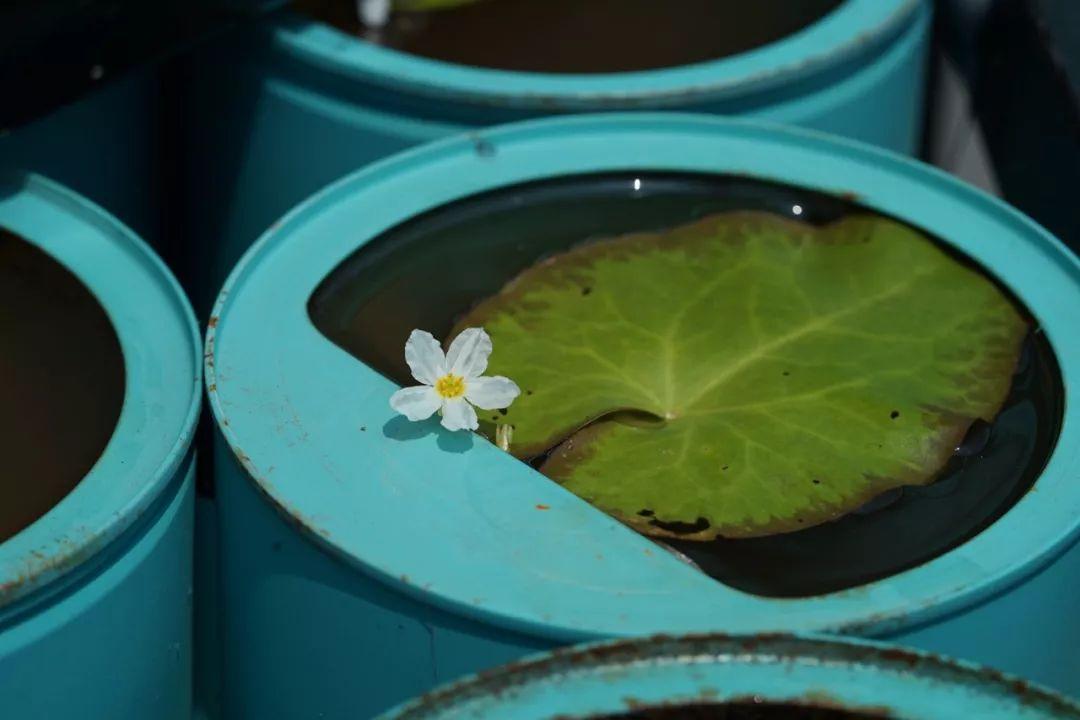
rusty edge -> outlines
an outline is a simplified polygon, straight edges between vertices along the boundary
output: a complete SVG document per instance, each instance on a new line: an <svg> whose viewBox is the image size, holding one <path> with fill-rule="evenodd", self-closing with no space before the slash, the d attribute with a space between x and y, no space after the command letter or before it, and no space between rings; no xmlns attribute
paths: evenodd
<svg viewBox="0 0 1080 720"><path fill-rule="evenodd" d="M968 687L991 686L995 692L1023 706L1058 718L1080 718L1080 704L1018 678L995 670L923 652L863 642L857 643L810 637L802 638L784 634L733 635L719 634L696 634L676 637L665 635L595 644L565 649L508 664L432 691L407 704L390 717L394 720L429 720L446 717L446 711L476 700L492 697L496 699L536 682L570 673L622 665L678 661L691 657L712 657L718 662L751 663L755 662L788 663L806 660L844 665L868 665L899 675L927 675L943 683ZM816 691L799 698L783 698L783 702L803 702L809 705L892 717L892 710L885 705L869 707L849 705L830 692ZM714 688L704 688L697 697L679 698L677 702L714 701L720 696ZM628 699L627 704L637 708L643 707L640 701Z"/></svg>
<svg viewBox="0 0 1080 720"><path fill-rule="evenodd" d="M207 391L212 412L215 417L218 431L228 444L235 458L250 479L257 491L288 524L303 532L320 537L329 542L332 538L329 532L299 510L268 491L268 481L261 475L251 459L238 443L230 428L230 424L218 391L218 375L215 360L215 343L220 314L212 314L208 321L203 357ZM217 303L218 307L223 306L225 297L228 292L227 287L219 297ZM407 578L402 576L402 581L408 583Z"/></svg>
<svg viewBox="0 0 1080 720"><path fill-rule="evenodd" d="M897 40L917 21L919 9L924 0L907 0L898 4L896 10L875 26L863 30L845 42L797 61L726 80L638 92L599 92L558 94L535 92L512 94L455 88L447 89L435 84L427 84L408 75L387 77L375 67L346 67L321 52L286 41L277 31L274 45L289 57L302 62L315 64L325 70L336 70L341 74L360 75L382 87L428 99L459 102L479 107L533 110L548 113L587 111L593 112L669 108L680 105L721 101L741 86L749 86L751 96L772 91L783 76L794 75L799 79L853 64L877 47L886 47Z"/></svg>
<svg viewBox="0 0 1080 720"><path fill-rule="evenodd" d="M22 569L15 576L0 582L0 615L7 613L12 603L21 606L31 598L39 597L47 584L72 576L70 581L79 582L84 574L71 572L98 556L113 542L129 533L133 527L137 527L158 503L173 479L182 472L191 454L197 425L202 412L203 370L198 351L201 337L194 315L188 309L188 316L184 318L193 342L193 391L180 431L175 442L151 476L155 481L166 476L170 479L163 483L160 492L124 521L101 530L96 530L83 526L73 528L53 541L47 552L43 549L31 551L25 561ZM178 283L169 275L166 287L180 297L185 297ZM17 610L12 617L0 621L0 631L8 621L17 622L23 612ZM162 270L166 267L160 261L156 261ZM148 486L157 484L151 481Z"/></svg>

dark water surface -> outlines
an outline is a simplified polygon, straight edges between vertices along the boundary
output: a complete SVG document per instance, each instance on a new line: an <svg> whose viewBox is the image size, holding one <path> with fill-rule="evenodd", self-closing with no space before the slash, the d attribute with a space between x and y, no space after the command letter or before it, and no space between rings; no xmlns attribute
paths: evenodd
<svg viewBox="0 0 1080 720"><path fill-rule="evenodd" d="M484 0L449 9L395 14L389 26L370 39L406 53L468 66L509 70L554 73L612 73L670 67L724 58L772 43L813 24L842 4L844 0ZM354 0L293 0L299 11L353 34L362 34Z"/></svg>
<svg viewBox="0 0 1080 720"><path fill-rule="evenodd" d="M405 340L413 328L423 328L444 339L458 318L537 260L590 239L673 227L713 213L736 210L766 211L816 224L867 211L848 199L737 177L683 174L627 173L558 179L502 189L439 208L393 228L352 255L321 284L309 302L309 317L327 338L400 385L414 384L402 357ZM665 540L716 580L747 592L776 597L811 596L860 585L924 563L971 538L1001 516L1032 487L1053 449L1061 420L1063 396L1059 372L1052 351L1036 327L1028 338L1008 400L992 424L976 425L933 484L892 491L836 521L792 533L759 538L702 542Z"/></svg>
<svg viewBox="0 0 1080 720"><path fill-rule="evenodd" d="M114 431L124 399L125 375L124 361L116 332L99 302L76 277L44 251L0 227L0 541L4 541L49 511L80 482L99 458Z"/></svg>

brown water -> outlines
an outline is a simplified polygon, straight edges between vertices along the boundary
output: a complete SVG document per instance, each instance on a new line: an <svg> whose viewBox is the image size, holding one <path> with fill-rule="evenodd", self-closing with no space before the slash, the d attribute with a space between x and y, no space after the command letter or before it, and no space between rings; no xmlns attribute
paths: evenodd
<svg viewBox="0 0 1080 720"><path fill-rule="evenodd" d="M555 73L610 73L672 67L713 60L745 52L776 41L813 24L842 4L844 0L483 0L454 8L425 12L396 13L388 27L370 37L380 43L411 54L463 65L510 70ZM353 0L294 0L294 6L302 12L354 34L363 34Z"/></svg>
<svg viewBox="0 0 1080 720"><path fill-rule="evenodd" d="M634 709L619 713L589 716L588 720L879 720L887 716L882 713L857 712L847 710L801 705L745 702L719 704L705 703L672 705Z"/></svg>
<svg viewBox="0 0 1080 720"><path fill-rule="evenodd" d="M0 459L0 543L48 512L82 480L102 453L115 428L124 398L125 376L124 362L116 332L98 301L74 275L45 252L0 227Z"/></svg>
<svg viewBox="0 0 1080 720"><path fill-rule="evenodd" d="M849 200L792 187L735 177L685 174L628 173L564 178L503 189L438 208L390 230L346 259L318 288L309 302L309 314L316 327L330 340L399 384L413 384L403 357L404 342L412 328L423 328L443 339L460 316L539 259L591 239L669 228L713 213L736 210L766 211L820 225L853 213L869 212ZM931 560L977 534L1006 512L1032 487L1052 451L1061 421L1063 392L1053 352L1036 327L1028 341L1005 406L992 424L975 426L933 484L892 491L836 521L792 533L759 538L705 542L667 541L713 578L749 593L779 597L812 596L861 585Z"/></svg>

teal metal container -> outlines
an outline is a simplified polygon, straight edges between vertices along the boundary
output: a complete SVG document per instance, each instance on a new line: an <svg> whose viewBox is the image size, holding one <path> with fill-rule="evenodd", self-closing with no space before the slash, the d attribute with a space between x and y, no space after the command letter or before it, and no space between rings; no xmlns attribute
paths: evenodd
<svg viewBox="0 0 1080 720"><path fill-rule="evenodd" d="M191 637L194 450L191 443L202 396L197 330L191 309L168 270L134 234L96 206L54 183L32 175L5 176L0 182L0 225L33 243L67 267L95 295L115 327L124 359L126 387L118 424L101 458L68 496L35 522L0 545L0 716L22 720L139 720L150 718L191 720Z"/></svg>
<svg viewBox="0 0 1080 720"><path fill-rule="evenodd" d="M158 172L159 99L156 68L148 68L130 72L80 99L33 122L0 135L0 168L44 175L83 195L120 219L156 248L160 246Z"/></svg>
<svg viewBox="0 0 1080 720"><path fill-rule="evenodd" d="M449 679L537 650L597 638L680 632L832 632L895 640L1008 670L1080 695L1080 615L1075 610L1075 589L1080 581L1080 410L1080 342L1073 308L1080 306L1080 262L1038 226L1002 203L936 170L887 152L802 131L686 115L620 114L528 122L435 143L382 162L332 185L274 225L234 271L211 317L205 355L209 394L219 433L215 454L222 548L226 717L288 718L309 715L336 718L367 716ZM1058 442L1033 491L976 538L926 564L859 588L810 598L782 599L751 596L718 584L480 438L421 432L405 440L396 433L388 400L396 386L318 333L306 310L313 291L342 260L391 227L434 208L486 191L537 179L602 172L659 171L743 176L845 195L857 191L860 204L926 229L991 270L1035 314L1062 368L1065 412Z"/></svg>
<svg viewBox="0 0 1080 720"><path fill-rule="evenodd" d="M495 124L545 115L595 111L669 109L744 116L801 125L863 140L908 154L918 149L931 7L927 0L848 0L840 8L798 33L753 51L712 62L655 71L596 75L552 75L479 69L417 58L360 40L286 10L200 54L190 72L200 80L192 103L191 180L192 245L186 270L199 314L207 311L232 266L252 242L282 213L322 186L373 161L419 143Z"/></svg>
<svg viewBox="0 0 1080 720"><path fill-rule="evenodd" d="M918 652L872 643L778 636L737 636L701 635L672 638L663 637L592 645L535 657L445 686L382 716L379 720L447 720L463 718L474 720L545 720L619 716L631 712L668 711L667 718L679 717L671 708L735 705L746 714L716 714L717 718L797 718L800 709L908 720L955 720L962 717L983 720L1066 720L1080 717L1080 704L997 671ZM769 714L767 709L785 706L790 714Z"/></svg>

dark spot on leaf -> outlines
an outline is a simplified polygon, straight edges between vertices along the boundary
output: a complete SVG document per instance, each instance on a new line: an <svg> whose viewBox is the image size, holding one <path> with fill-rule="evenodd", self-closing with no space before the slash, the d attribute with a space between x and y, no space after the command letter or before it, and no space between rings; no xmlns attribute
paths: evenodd
<svg viewBox="0 0 1080 720"><path fill-rule="evenodd" d="M893 410L890 414L890 418L894 420L898 418L900 415L899 411L895 410Z"/></svg>
<svg viewBox="0 0 1080 720"><path fill-rule="evenodd" d="M528 389L525 391L526 395L533 395L533 391Z"/></svg>
<svg viewBox="0 0 1080 720"><path fill-rule="evenodd" d="M783 371L782 374L784 376L790 376L790 371Z"/></svg>
<svg viewBox="0 0 1080 720"><path fill-rule="evenodd" d="M583 287L581 291L581 295L585 296L589 295L592 291L592 287Z"/></svg>
<svg viewBox="0 0 1080 720"><path fill-rule="evenodd" d="M816 485L820 484L821 482L819 479L815 478L813 480L812 478L812 483Z"/></svg>
<svg viewBox="0 0 1080 720"><path fill-rule="evenodd" d="M700 517L693 523L689 523L677 521L665 522L655 518L649 522L650 524L677 535L688 534L695 534L703 532L709 529L710 525L709 521L705 517Z"/></svg>
<svg viewBox="0 0 1080 720"><path fill-rule="evenodd" d="M722 471L725 471L729 469L729 466L727 465L725 465L721 467Z"/></svg>
<svg viewBox="0 0 1080 720"><path fill-rule="evenodd" d="M501 409L498 411L500 415L505 416L508 414L508 410L504 408L505 409Z"/></svg>
<svg viewBox="0 0 1080 720"><path fill-rule="evenodd" d="M654 515L654 512L650 509L645 509L640 510L637 514L640 516L646 517L650 517Z"/></svg>

